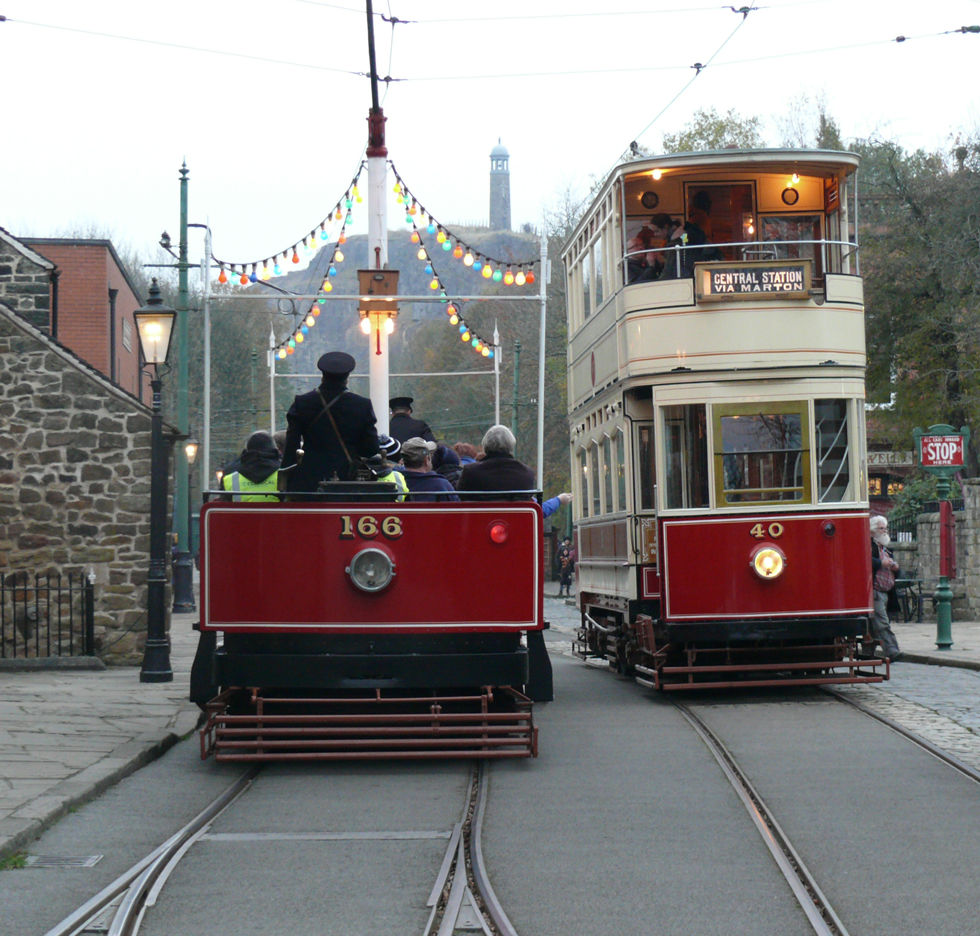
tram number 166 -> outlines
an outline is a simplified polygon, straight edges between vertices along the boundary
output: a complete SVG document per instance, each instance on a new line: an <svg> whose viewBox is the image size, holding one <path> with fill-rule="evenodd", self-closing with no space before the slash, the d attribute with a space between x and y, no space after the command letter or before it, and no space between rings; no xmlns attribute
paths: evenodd
<svg viewBox="0 0 980 936"><path fill-rule="evenodd" d="M403 531L401 518L396 516L385 517L379 521L376 517L366 515L359 518L355 524L350 515L342 515L340 538L345 539L359 537L365 539L374 538L380 532L386 537L392 539L400 537Z"/></svg>
<svg viewBox="0 0 980 936"><path fill-rule="evenodd" d="M783 525L777 522L769 524L765 529L762 523L756 523L749 531L750 535L758 539L764 539L767 533L773 540L781 537L784 531Z"/></svg>

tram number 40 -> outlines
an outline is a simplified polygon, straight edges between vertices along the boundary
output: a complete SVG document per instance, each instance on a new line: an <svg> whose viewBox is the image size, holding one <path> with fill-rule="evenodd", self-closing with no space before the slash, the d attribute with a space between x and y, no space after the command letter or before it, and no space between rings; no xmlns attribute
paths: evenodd
<svg viewBox="0 0 980 936"><path fill-rule="evenodd" d="M776 539L782 536L784 529L783 525L777 522L769 524L765 529L762 523L757 523L751 527L749 534L758 539L764 539L767 533L771 538Z"/></svg>
<svg viewBox="0 0 980 936"><path fill-rule="evenodd" d="M388 538L393 539L400 537L403 532L401 518L396 516L383 517L379 522L378 518L368 515L362 516L354 523L351 516L342 514L340 538L347 539L358 537L366 539L374 538L379 532Z"/></svg>

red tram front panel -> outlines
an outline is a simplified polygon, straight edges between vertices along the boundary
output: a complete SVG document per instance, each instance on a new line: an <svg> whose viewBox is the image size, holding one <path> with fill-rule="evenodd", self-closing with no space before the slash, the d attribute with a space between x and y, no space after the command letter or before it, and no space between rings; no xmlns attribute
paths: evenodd
<svg viewBox="0 0 980 936"><path fill-rule="evenodd" d="M240 632L366 633L536 630L543 627L543 545L541 508L535 503L511 502L448 504L241 504L213 502L204 506L201 517L201 629ZM376 549L389 558L395 572L386 586L371 593L356 586L349 570L355 557L367 549Z"/></svg>
<svg viewBox="0 0 980 936"><path fill-rule="evenodd" d="M810 515L790 514L671 520L663 522L663 558L666 588L664 611L666 621L746 619L775 616L796 617L821 617L835 615L868 615L872 613L871 567L867 512ZM773 546L786 557L780 576L764 580L754 569L752 559L758 547Z"/></svg>

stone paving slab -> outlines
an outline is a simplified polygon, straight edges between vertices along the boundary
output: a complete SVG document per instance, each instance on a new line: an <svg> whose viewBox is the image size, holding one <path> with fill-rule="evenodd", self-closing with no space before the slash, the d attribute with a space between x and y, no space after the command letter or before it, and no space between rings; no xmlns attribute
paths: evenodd
<svg viewBox="0 0 980 936"><path fill-rule="evenodd" d="M202 713L188 701L190 670L197 644L197 633L191 628L197 614L174 615L171 627L171 665L175 676L172 683L140 683L139 668L0 670L0 860L21 850L68 811L100 795L106 789L160 755L197 726Z"/></svg>

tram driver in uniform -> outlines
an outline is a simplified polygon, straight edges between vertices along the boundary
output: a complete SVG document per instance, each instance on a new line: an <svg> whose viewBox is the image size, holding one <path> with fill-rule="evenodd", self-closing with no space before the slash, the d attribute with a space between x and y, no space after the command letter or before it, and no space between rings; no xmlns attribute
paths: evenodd
<svg viewBox="0 0 980 936"><path fill-rule="evenodd" d="M334 479L347 480L353 465L358 461L379 454L379 445L375 414L370 400L347 390L347 378L355 365L355 359L347 353L334 351L321 356L317 365L322 374L321 384L314 391L296 396L287 414L287 432L282 464L284 470L288 469L287 490L291 492L316 492L320 481ZM297 453L301 448L304 454L297 465Z"/></svg>

